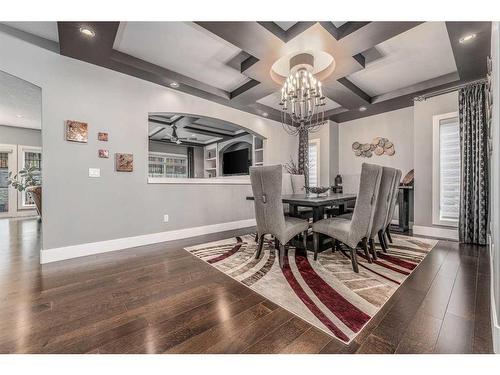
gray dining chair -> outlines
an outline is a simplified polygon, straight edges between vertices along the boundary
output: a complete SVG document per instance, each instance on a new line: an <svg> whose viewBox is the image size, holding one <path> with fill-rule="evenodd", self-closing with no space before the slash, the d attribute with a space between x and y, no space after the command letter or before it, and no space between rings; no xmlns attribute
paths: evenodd
<svg viewBox="0 0 500 375"><path fill-rule="evenodd" d="M394 182L396 179L397 170L389 167L382 167L382 175L378 192L377 201L370 235L368 239L370 251L374 259L377 259L376 249L374 243L375 236L377 235L382 245L382 238L386 229L386 224L388 215L392 201L394 186Z"/></svg>
<svg viewBox="0 0 500 375"><path fill-rule="evenodd" d="M392 243L392 239L390 231L390 226L395 210L399 195L399 188L402 174L401 170L397 169L391 196L391 201L390 206L386 220L385 227L385 233L390 243ZM385 238L386 237L382 236L384 241L385 250L387 250L389 244L385 243Z"/></svg>
<svg viewBox="0 0 500 375"><path fill-rule="evenodd" d="M361 173L359 189L353 214L351 220L347 219L334 217L321 220L314 223L312 227L313 232L314 255L314 259L317 260L319 241L319 235L322 234L332 237L334 243L341 243L345 245L349 248L352 265L354 272L360 272L357 261L356 248L360 241L369 262L371 260L368 251L367 239L371 233L371 230L382 173L382 167L378 165L363 163Z"/></svg>
<svg viewBox="0 0 500 375"><path fill-rule="evenodd" d="M279 245L279 255L280 266L283 266L283 259L285 255L285 245L295 236L302 233L304 240L304 247L307 247L306 241L309 224L306 220L292 217L285 217L283 210L282 195L282 169L281 165L276 165L272 166L250 167L250 176L253 194L258 238L258 249L255 258L259 258L262 251L265 234L272 234Z"/></svg>
<svg viewBox="0 0 500 375"><path fill-rule="evenodd" d="M305 175L297 175L293 174L295 175L291 175L291 180L293 192L290 194L306 194L305 183ZM313 216L313 210L309 207L297 207L297 213L298 217L304 219L311 219Z"/></svg>

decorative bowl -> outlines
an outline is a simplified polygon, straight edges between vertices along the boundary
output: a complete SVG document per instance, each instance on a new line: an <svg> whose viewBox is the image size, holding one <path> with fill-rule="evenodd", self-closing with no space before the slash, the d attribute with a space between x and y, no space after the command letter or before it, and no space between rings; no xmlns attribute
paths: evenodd
<svg viewBox="0 0 500 375"><path fill-rule="evenodd" d="M322 194L326 193L330 188L331 187L305 187L307 193L311 193L319 195Z"/></svg>

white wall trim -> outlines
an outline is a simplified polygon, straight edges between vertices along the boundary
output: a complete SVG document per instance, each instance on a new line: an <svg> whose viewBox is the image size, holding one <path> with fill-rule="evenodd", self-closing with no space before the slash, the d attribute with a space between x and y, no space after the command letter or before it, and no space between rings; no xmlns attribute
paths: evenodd
<svg viewBox="0 0 500 375"><path fill-rule="evenodd" d="M490 293L491 315L493 347L494 352L498 354L500 353L500 323L498 319L498 312L496 308L497 305L495 299L494 273L494 256L493 256L495 249L494 245L489 237L488 241L489 245L490 257Z"/></svg>
<svg viewBox="0 0 500 375"><path fill-rule="evenodd" d="M181 239L225 231L255 226L256 222L254 218L236 221L209 225L168 231L117 239L95 242L63 247L41 250L40 255L40 263L42 264L107 252L120 250L157 243Z"/></svg>
<svg viewBox="0 0 500 375"><path fill-rule="evenodd" d="M427 236L446 239L454 240L458 240L458 229L451 229L425 226L413 225L413 234L418 235Z"/></svg>
<svg viewBox="0 0 500 375"><path fill-rule="evenodd" d="M223 178L225 177L207 178L172 178L158 177L156 178L148 177L148 184L201 184L214 185L212 184L221 185L250 185L250 180L249 176L239 177L232 177Z"/></svg>

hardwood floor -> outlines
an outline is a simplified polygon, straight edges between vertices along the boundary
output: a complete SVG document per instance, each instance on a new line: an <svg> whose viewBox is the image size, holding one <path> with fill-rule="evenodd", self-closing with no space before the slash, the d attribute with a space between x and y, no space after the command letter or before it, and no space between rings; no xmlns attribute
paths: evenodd
<svg viewBox="0 0 500 375"><path fill-rule="evenodd" d="M460 245L454 242L440 241L423 262L355 340L346 346L184 251L183 247L249 232L244 230L221 233L39 266L40 230L36 219L12 220L2 219L0 223L0 353L491 353L489 261L486 247Z"/></svg>

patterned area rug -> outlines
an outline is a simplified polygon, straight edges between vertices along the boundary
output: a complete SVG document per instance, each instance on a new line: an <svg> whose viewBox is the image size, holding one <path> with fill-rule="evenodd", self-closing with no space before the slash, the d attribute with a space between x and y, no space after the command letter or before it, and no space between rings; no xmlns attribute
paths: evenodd
<svg viewBox="0 0 500 375"><path fill-rule="evenodd" d="M190 247L185 249L194 255L270 300L345 343L352 341L437 243L438 241L393 234L393 241L388 254L383 253L378 243L376 246L379 259L371 264L366 261L364 253L358 252L359 273L353 272L350 259L340 251L333 253L330 249L320 253L317 261L313 261L313 253L289 247L282 270L279 266L278 251L274 249L274 242L267 238L260 259L254 259L257 245L252 234Z"/></svg>

